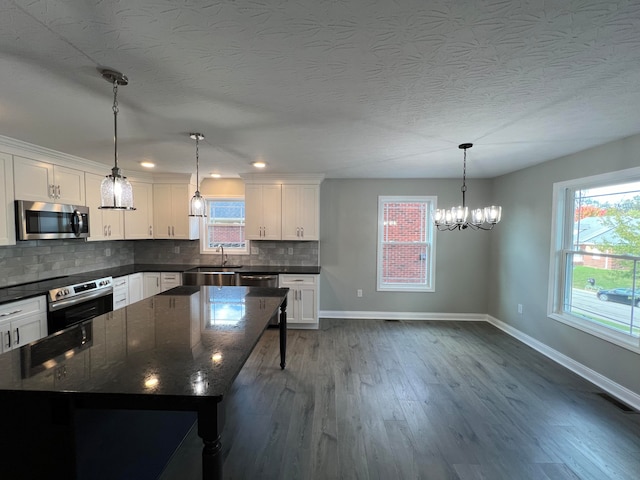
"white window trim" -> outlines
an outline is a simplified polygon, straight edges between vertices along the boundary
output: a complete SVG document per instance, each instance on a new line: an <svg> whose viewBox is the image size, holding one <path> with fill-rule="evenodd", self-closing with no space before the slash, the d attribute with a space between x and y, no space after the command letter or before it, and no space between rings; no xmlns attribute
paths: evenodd
<svg viewBox="0 0 640 480"><path fill-rule="evenodd" d="M207 245L207 227L206 222L207 218L201 218L199 223L200 235L200 253L203 254L220 255L221 252L216 247L210 248ZM245 238L245 248L225 248L225 254L240 255L250 255L250 241ZM210 200L244 200L246 196L242 195L203 195L205 201Z"/></svg>
<svg viewBox="0 0 640 480"><path fill-rule="evenodd" d="M377 244L377 252L376 273L377 291L400 292L435 292L435 277L436 237L432 220L432 213L437 207L437 196L406 196L378 196ZM430 266L428 273L427 285L419 286L415 284L383 284L381 275L382 273L382 259L383 253L382 242L384 231L383 226L384 218L382 204L390 202L406 203L413 202L421 202L428 203L429 211L427 218L430 241L426 242L429 247L426 261Z"/></svg>
<svg viewBox="0 0 640 480"><path fill-rule="evenodd" d="M622 181L640 181L640 166L627 169L554 183L553 187L552 212L551 245L549 274L547 312L548 317L636 353L640 353L640 339L612 330L563 311L562 304L564 293L560 292L566 287L563 259L564 238L573 234L573 225L565 225L566 208L573 199L568 193L576 188L585 188L602 186L604 184Z"/></svg>

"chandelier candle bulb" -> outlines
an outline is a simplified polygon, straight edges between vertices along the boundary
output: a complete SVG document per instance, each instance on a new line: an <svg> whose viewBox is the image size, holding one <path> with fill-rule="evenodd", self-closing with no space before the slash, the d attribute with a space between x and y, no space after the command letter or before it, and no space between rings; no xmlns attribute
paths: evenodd
<svg viewBox="0 0 640 480"><path fill-rule="evenodd" d="M471 143L464 143L459 145L459 148L464 150L463 179L463 183L461 188L462 196L462 205L448 209L436 209L433 215L434 223L438 230L442 231L449 230L461 230L469 228L476 230L491 230L501 219L502 207L493 205L489 207L471 209L471 221L467 221L469 214L469 210L466 204L466 158L467 150L474 145Z"/></svg>

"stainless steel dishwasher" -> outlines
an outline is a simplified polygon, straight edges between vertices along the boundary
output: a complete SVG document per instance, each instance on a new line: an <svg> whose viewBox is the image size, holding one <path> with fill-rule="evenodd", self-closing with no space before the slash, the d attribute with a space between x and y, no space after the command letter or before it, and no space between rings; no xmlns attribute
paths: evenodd
<svg viewBox="0 0 640 480"><path fill-rule="evenodd" d="M278 288L279 280L279 276L276 274L265 274L237 273L237 286L248 286L265 287ZM278 326L279 322L279 316L277 313L270 319L269 326Z"/></svg>

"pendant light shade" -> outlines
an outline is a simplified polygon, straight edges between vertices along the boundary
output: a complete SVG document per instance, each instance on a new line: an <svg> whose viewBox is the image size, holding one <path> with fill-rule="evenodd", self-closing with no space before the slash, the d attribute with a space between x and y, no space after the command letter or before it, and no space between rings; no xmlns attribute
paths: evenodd
<svg viewBox="0 0 640 480"><path fill-rule="evenodd" d="M191 133L189 137L196 141L196 192L190 201L189 216L198 217L206 217L206 204L205 200L201 195L199 191L199 141L205 139L204 135L197 133Z"/></svg>
<svg viewBox="0 0 640 480"><path fill-rule="evenodd" d="M121 170L118 166L117 122L117 116L119 111L117 99L117 90L119 85L124 86L128 84L128 78L120 72L109 69L99 69L100 72L104 79L113 84L113 91L114 99L112 108L114 116L114 164L111 175L106 176L101 183L101 209L130 210L135 210L133 199L133 193L131 184L122 174Z"/></svg>

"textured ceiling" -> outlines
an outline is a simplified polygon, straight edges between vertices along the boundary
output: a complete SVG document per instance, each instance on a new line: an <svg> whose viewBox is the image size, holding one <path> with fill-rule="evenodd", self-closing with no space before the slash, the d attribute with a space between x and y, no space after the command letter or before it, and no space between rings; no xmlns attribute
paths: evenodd
<svg viewBox="0 0 640 480"><path fill-rule="evenodd" d="M124 172L140 170L139 161L153 160L163 172L194 172L196 146L187 133L197 130L206 136L200 147L201 175L215 170L228 177L251 170L250 162L262 158L272 173L324 173L328 177L459 177L463 165L458 143L473 142L468 168L469 177L491 177L640 132L640 2L607 0L439 0L228 0L224 1L168 0L0 0L0 134L107 164L113 164L112 87L99 76L97 66L108 66L126 73L131 83L119 89L119 155Z"/></svg>

